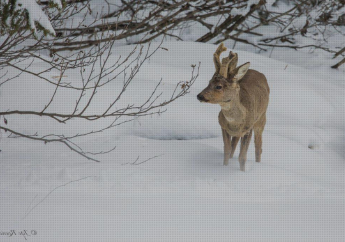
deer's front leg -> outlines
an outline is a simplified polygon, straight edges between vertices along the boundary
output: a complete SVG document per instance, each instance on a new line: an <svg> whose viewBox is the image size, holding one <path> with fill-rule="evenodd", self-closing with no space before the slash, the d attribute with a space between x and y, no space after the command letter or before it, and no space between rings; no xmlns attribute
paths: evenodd
<svg viewBox="0 0 345 242"><path fill-rule="evenodd" d="M234 152L235 154L236 147L240 138L241 137L237 137L233 136L232 139L231 144L231 148L230 159L233 158Z"/></svg>
<svg viewBox="0 0 345 242"><path fill-rule="evenodd" d="M240 169L241 171L245 171L245 163L247 159L247 152L251 138L252 134L252 130L250 130L250 132L242 137L241 140L240 154L239 157Z"/></svg>
<svg viewBox="0 0 345 242"><path fill-rule="evenodd" d="M222 128L222 133L224 145L224 161L223 165L228 165L230 157L231 151L231 136L223 129Z"/></svg>

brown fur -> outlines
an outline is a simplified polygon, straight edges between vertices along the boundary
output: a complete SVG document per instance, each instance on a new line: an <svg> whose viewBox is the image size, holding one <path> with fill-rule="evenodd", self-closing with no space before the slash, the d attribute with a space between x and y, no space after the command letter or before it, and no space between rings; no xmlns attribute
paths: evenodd
<svg viewBox="0 0 345 242"><path fill-rule="evenodd" d="M219 70L228 67L220 64L219 51L214 54L215 66L219 67L207 87L198 95L198 99L202 101L220 105L222 109L218 117L222 132L224 144L224 165L228 164L229 159L233 157L238 142L241 137L241 145L239 159L241 171L245 171L245 164L247 157L247 153L253 130L255 136L254 140L255 144L256 163L261 161L262 145L262 133L264 129L266 121L266 112L269 100L269 94L270 90L266 79L264 75L257 71L249 69L249 62L239 67L235 68L237 63L237 55L231 52L229 57L230 61L225 64L230 66L227 75L223 75L219 74ZM217 47L223 51L224 47L221 48Z"/></svg>

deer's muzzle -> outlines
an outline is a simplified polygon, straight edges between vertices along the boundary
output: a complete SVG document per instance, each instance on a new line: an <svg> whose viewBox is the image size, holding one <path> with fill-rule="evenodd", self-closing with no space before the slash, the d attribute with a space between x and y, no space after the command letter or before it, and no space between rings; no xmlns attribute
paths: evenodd
<svg viewBox="0 0 345 242"><path fill-rule="evenodd" d="M197 99L201 102L208 102L208 100L206 100L204 96L202 94L198 94L197 97Z"/></svg>

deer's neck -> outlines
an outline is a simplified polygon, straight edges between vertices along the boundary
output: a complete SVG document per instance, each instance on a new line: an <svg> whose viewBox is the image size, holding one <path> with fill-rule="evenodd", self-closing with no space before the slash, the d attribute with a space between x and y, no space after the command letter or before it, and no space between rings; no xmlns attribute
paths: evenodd
<svg viewBox="0 0 345 242"><path fill-rule="evenodd" d="M246 116L246 109L241 103L239 97L235 99L234 99L229 102L221 104L220 103L221 109L221 110L224 116L229 123L242 123Z"/></svg>

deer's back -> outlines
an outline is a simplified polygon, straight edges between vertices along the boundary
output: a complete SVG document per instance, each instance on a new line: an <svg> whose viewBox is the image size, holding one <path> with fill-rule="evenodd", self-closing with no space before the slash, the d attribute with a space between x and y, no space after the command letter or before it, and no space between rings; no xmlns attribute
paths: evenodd
<svg viewBox="0 0 345 242"><path fill-rule="evenodd" d="M245 76L241 79L240 84L241 89L240 92L240 101L243 106L247 109L248 122L254 122L260 118L262 114L266 112L269 100L269 96L270 90L267 81L266 77L261 73L255 70L250 69Z"/></svg>

